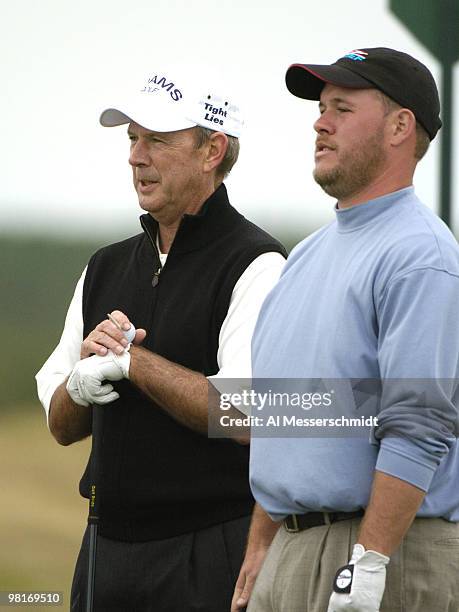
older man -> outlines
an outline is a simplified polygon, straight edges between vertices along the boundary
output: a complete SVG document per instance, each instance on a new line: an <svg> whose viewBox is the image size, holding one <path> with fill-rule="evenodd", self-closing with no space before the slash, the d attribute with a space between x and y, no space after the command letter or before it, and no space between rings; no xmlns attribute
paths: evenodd
<svg viewBox="0 0 459 612"><path fill-rule="evenodd" d="M231 98L221 98L203 87L197 98L169 74L155 71L133 91L127 91L126 100L103 111L100 120L103 126L127 125L134 185L143 211L141 234L99 250L91 259L75 291L59 345L37 376L39 395L48 414L50 431L59 443L67 445L96 432L91 457L79 487L83 496L90 498L90 484L96 483L99 520L94 610L228 611L242 560L253 501L248 487L248 450L232 441L207 439L208 377L250 376L250 338L262 300L279 276L286 252L278 242L243 217L230 205L223 181L238 157L241 122L239 110ZM72 611L85 603L88 560L88 537L86 533L77 564L72 591ZM244 573L253 573L253 561L246 559ZM134 337L124 337L131 325L137 327ZM256 560L257 541L250 546Z"/></svg>
<svg viewBox="0 0 459 612"><path fill-rule="evenodd" d="M263 305L252 343L254 379L305 379L315 379L317 388L335 391L334 400L319 407L322 429L304 430L301 437L262 438L255 435L251 446L251 487L258 502L275 519L284 523L275 536L258 579L248 608L249 612L416 612L457 610L459 603L459 459L457 446L459 337L459 248L449 229L416 197L412 184L414 170L441 126L437 88L428 68L408 54L385 48L356 49L330 65L295 64L287 70L287 88L298 97L319 101L314 178L327 194L336 199L336 219L298 245L290 256L280 280ZM346 435L336 426L346 417L357 416L366 404L377 424L363 436L350 428Z"/></svg>

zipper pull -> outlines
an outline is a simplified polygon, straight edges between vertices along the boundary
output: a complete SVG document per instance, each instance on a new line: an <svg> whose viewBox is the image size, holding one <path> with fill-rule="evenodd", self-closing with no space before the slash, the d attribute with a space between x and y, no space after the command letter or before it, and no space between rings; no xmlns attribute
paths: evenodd
<svg viewBox="0 0 459 612"><path fill-rule="evenodd" d="M152 280L152 286L153 288L157 286L159 282L159 276L161 272L161 266L156 272L155 270Z"/></svg>

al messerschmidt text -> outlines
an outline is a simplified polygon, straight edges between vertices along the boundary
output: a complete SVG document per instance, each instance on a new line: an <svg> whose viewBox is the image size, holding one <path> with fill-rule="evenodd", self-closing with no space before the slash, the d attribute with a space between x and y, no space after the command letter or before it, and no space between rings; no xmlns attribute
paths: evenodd
<svg viewBox="0 0 459 612"><path fill-rule="evenodd" d="M220 417L220 424L224 427L287 427L291 426L296 427L378 427L378 417L374 416L360 417L348 417L342 416L334 418L304 418L288 415L282 415L270 416L266 419L260 416L232 417L228 415L224 415Z"/></svg>

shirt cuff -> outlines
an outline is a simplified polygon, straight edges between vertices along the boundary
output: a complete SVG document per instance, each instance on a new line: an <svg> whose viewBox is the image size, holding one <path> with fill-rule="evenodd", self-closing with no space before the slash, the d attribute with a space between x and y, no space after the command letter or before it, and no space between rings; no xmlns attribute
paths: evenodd
<svg viewBox="0 0 459 612"><path fill-rule="evenodd" d="M424 458L416 457L415 454L420 451L418 447L405 439L400 438L382 439L375 469L404 481L426 492L429 488L439 462L433 460L430 462Z"/></svg>

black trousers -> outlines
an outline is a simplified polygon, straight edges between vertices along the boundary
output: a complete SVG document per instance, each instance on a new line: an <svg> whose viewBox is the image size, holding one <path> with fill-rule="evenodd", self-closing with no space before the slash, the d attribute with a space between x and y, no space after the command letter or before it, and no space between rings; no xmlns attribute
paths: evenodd
<svg viewBox="0 0 459 612"><path fill-rule="evenodd" d="M98 536L97 547L94 612L229 612L235 584L243 559L250 517L244 517L195 532L173 537L168 539L134 543L111 540ZM84 535L74 574L71 596L71 612L84 612L86 604L86 593L89 541L89 529Z"/></svg>

